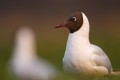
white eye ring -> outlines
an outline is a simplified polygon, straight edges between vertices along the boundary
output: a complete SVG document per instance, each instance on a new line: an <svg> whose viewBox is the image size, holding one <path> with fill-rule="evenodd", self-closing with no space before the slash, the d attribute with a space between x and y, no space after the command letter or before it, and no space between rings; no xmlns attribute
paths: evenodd
<svg viewBox="0 0 120 80"><path fill-rule="evenodd" d="M76 17L73 17L74 20L72 21L76 21L77 20Z"/></svg>

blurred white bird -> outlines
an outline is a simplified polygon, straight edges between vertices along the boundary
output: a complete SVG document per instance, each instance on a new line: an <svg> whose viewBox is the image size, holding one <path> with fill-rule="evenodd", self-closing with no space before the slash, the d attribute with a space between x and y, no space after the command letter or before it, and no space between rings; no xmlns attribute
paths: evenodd
<svg viewBox="0 0 120 80"><path fill-rule="evenodd" d="M70 31L68 38L65 54L63 59L63 63L64 69L65 71L75 73L82 74L90 76L97 76L114 75L120 75L120 71L114 71L112 68L111 63L109 59L102 49L99 47L90 43L89 38L89 22L85 14L80 12L76 12L69 16L67 20L62 24L56 26L56 28L63 27L67 27Z"/></svg>
<svg viewBox="0 0 120 80"><path fill-rule="evenodd" d="M35 38L36 40L34 33L31 29L27 27L22 27L24 28L20 28L17 33L15 37L15 43L14 50L11 62L11 65L12 71L19 79L24 80L48 80L55 77L57 72L53 66L48 62L40 58L38 59L37 55L36 54L37 52L36 51Z"/></svg>

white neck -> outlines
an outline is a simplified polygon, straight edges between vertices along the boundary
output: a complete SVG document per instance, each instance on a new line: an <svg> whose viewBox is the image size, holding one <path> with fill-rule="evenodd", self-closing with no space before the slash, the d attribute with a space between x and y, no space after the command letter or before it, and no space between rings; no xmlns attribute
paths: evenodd
<svg viewBox="0 0 120 80"><path fill-rule="evenodd" d="M22 31L19 33L18 34L16 37L16 40L14 52L14 57L18 59L20 59L24 61L28 61L34 58L35 56L36 58L36 53L35 42L35 38L32 32L28 31L25 30L25 31L22 32Z"/></svg>
<svg viewBox="0 0 120 80"><path fill-rule="evenodd" d="M69 43L69 39L71 43L73 41L74 44L77 43L81 45L81 44L86 45L84 44L89 44L90 43L89 40L89 22L87 18L84 13L82 13L83 17L83 24L79 30L73 33L69 33L68 41Z"/></svg>

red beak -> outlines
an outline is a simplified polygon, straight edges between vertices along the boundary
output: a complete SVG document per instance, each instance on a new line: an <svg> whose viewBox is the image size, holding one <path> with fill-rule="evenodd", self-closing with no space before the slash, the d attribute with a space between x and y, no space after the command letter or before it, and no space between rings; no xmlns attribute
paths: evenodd
<svg viewBox="0 0 120 80"><path fill-rule="evenodd" d="M55 28L65 27L65 25L64 24L60 24L60 25L55 26Z"/></svg>

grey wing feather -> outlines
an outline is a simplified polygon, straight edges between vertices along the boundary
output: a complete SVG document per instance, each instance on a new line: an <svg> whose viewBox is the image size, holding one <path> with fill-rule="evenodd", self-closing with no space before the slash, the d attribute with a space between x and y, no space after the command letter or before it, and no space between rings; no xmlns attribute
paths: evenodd
<svg viewBox="0 0 120 80"><path fill-rule="evenodd" d="M93 65L99 66L103 66L107 68L108 70L109 73L110 71L111 73L112 69L111 63L109 59L105 53L101 48L94 45L90 45L93 47L94 47L94 52L91 58L92 60Z"/></svg>

